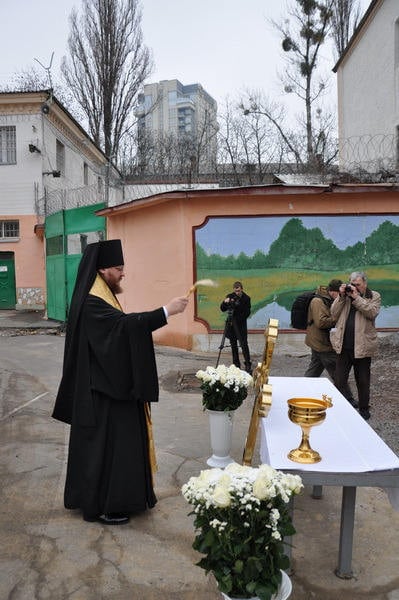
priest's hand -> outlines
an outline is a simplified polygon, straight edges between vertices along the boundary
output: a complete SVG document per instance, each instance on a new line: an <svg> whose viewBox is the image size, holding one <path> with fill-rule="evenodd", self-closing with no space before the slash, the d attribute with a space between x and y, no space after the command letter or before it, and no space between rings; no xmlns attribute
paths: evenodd
<svg viewBox="0 0 399 600"><path fill-rule="evenodd" d="M165 307L169 316L180 313L182 313L185 309L189 301L189 299L185 296L180 296L182 297L177 297L170 300L168 304Z"/></svg>

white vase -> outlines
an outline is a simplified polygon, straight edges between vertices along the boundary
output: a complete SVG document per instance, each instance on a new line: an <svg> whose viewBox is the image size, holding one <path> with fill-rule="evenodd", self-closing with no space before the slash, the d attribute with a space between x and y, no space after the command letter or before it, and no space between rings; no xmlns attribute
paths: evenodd
<svg viewBox="0 0 399 600"><path fill-rule="evenodd" d="M223 468L235 461L231 458L230 454L232 439L232 435L234 411L219 411L207 410L209 416L210 432L210 442L213 455L207 460L207 464L212 467L216 467Z"/></svg>
<svg viewBox="0 0 399 600"><path fill-rule="evenodd" d="M292 588L292 583L290 577L283 571L281 571L282 575L282 580L279 588L277 592L272 596L272 600L287 600L291 596ZM222 592L222 597L223 595L224 600L259 600L258 596L253 597L248 599L244 599L235 597L233 598Z"/></svg>

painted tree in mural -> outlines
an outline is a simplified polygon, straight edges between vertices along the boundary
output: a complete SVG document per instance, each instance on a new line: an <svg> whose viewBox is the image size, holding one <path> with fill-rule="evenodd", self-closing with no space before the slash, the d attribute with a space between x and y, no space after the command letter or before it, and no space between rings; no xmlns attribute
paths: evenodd
<svg viewBox="0 0 399 600"><path fill-rule="evenodd" d="M218 254L207 254L198 242L196 248L197 268L204 270L246 270L262 268L305 269L317 271L348 270L348 265L371 266L399 264L399 227L388 220L384 222L366 238L364 242L356 241L351 244L349 239L346 248L340 250L331 239L327 239L319 227L309 229L304 226L301 218L295 217L288 220L282 228L277 238L271 244L268 252L263 252L260 248L251 257L242 251L236 256L222 256Z"/></svg>

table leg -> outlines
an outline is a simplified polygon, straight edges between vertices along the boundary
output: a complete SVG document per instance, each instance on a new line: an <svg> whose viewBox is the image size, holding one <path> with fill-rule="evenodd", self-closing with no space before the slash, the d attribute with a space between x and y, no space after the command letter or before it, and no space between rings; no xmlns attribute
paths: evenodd
<svg viewBox="0 0 399 600"><path fill-rule="evenodd" d="M319 485L314 485L313 487L312 498L315 499L321 499L323 495L323 486Z"/></svg>
<svg viewBox="0 0 399 600"><path fill-rule="evenodd" d="M355 502L356 498L356 487L343 487L342 498L340 536L339 549L338 566L334 573L339 577L345 579L351 579L353 576L351 565L352 561L353 536L354 526Z"/></svg>

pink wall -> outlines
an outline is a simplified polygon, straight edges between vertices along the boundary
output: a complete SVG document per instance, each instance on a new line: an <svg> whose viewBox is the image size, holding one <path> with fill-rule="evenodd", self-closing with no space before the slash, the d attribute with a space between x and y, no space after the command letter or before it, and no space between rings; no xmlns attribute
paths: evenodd
<svg viewBox="0 0 399 600"><path fill-rule="evenodd" d="M33 215L7 215L6 220L18 220L20 228L20 237L18 242L2 242L0 245L0 251L5 252L13 252L15 261L15 271L17 294L17 300L23 295L25 295L25 290L29 290L30 299L39 302L40 297L42 300L42 308L44 308L45 289L46 285L44 246L43 240L35 233L34 228L37 223L37 217ZM37 306L37 302L32 303Z"/></svg>
<svg viewBox="0 0 399 600"><path fill-rule="evenodd" d="M107 216L108 239L120 237L123 243L126 267L125 292L120 298L125 311L140 311L158 307L174 296L185 294L192 284L194 270L193 227L201 225L208 216L294 215L319 214L364 214L399 213L399 192L393 191L392 186L379 185L335 186L332 190L327 187L292 187L276 185L270 186L216 190L200 190L188 192L172 192L106 209L97 213ZM154 334L157 343L191 349L194 335L207 333L206 325L194 320L194 299L192 295L189 307L184 314L172 317L168 325Z"/></svg>

